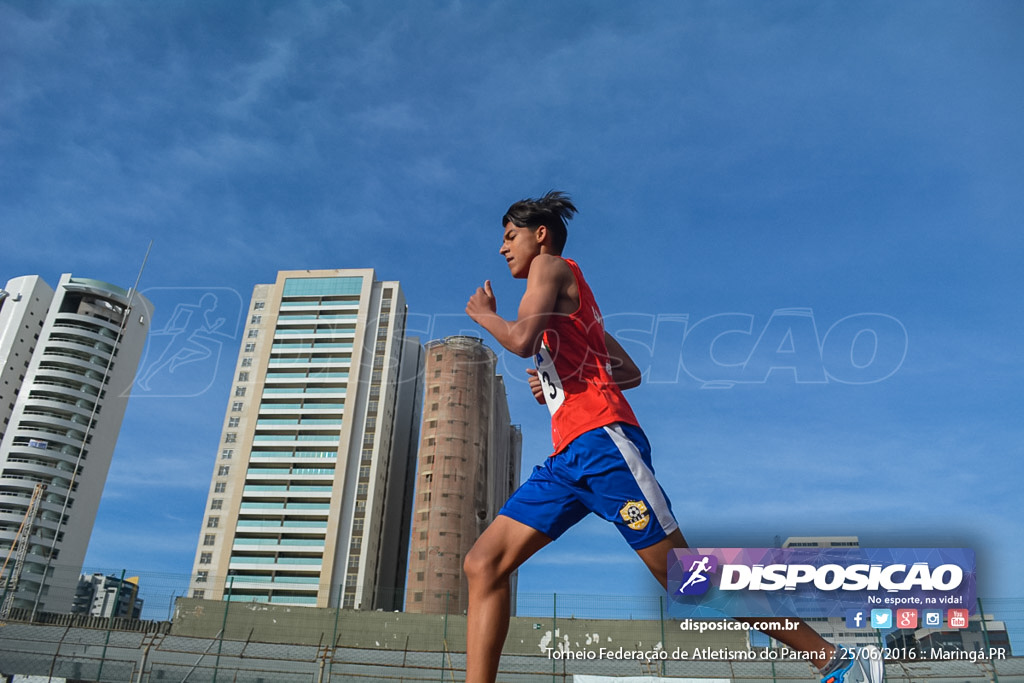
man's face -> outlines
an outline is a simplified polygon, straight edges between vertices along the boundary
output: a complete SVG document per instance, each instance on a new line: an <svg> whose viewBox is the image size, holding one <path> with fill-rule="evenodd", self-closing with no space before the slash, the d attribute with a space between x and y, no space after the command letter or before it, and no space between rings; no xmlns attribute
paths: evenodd
<svg viewBox="0 0 1024 683"><path fill-rule="evenodd" d="M510 222L504 226L502 246L499 253L505 258L513 278L527 278L532 261L541 251L541 245L538 235L539 227L536 231L526 227L519 227Z"/></svg>

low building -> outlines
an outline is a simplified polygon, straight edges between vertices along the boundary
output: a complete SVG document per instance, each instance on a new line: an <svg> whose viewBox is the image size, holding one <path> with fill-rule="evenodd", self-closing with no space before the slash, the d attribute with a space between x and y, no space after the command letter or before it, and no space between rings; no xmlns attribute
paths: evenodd
<svg viewBox="0 0 1024 683"><path fill-rule="evenodd" d="M138 596L139 589L137 576L123 579L112 576L106 576L100 573L81 574L72 606L72 614L86 614L99 617L115 617L140 618L143 602Z"/></svg>

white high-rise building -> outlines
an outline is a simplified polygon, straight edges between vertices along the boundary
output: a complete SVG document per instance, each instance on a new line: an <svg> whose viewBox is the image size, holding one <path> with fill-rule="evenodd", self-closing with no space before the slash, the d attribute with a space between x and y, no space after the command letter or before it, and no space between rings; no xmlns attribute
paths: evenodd
<svg viewBox="0 0 1024 683"><path fill-rule="evenodd" d="M63 274L55 291L36 275L10 279L0 296L0 557L8 558L6 574L0 581L6 592L16 583L13 606L64 613L70 610L127 402L150 324L152 305L141 295L104 282ZM22 525L37 485L46 487L19 567L10 551Z"/></svg>
<svg viewBox="0 0 1024 683"><path fill-rule="evenodd" d="M406 304L398 282L377 282L372 269L281 271L275 284L255 286L226 412L196 554L190 596L281 604L399 609L406 561L420 401L423 352L419 342L405 337Z"/></svg>

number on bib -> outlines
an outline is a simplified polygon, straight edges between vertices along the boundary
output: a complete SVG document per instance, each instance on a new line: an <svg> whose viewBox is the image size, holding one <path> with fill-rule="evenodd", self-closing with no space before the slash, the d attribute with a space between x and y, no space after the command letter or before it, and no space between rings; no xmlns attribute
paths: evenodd
<svg viewBox="0 0 1024 683"><path fill-rule="evenodd" d="M560 408L564 400L564 393L561 381L555 369L555 365L548 348L543 344L535 357L536 366L544 391L545 402L552 416Z"/></svg>

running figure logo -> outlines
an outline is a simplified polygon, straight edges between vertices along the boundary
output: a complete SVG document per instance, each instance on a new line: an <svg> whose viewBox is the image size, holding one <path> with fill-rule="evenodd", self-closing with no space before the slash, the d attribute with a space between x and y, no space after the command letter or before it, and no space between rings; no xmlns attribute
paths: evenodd
<svg viewBox="0 0 1024 683"><path fill-rule="evenodd" d="M155 309L163 320L162 328L154 326L150 333L144 358L140 364L134 386L136 394L154 396L196 396L202 394L213 385L224 349L237 344L242 328L244 311L242 299L236 291L226 288L161 288L148 288L144 293L154 302Z"/></svg>
<svg viewBox="0 0 1024 683"><path fill-rule="evenodd" d="M714 573L718 567L718 558L713 555L680 556L679 561L681 566L687 570L678 593L684 595L700 595L706 593L710 585L708 574Z"/></svg>

